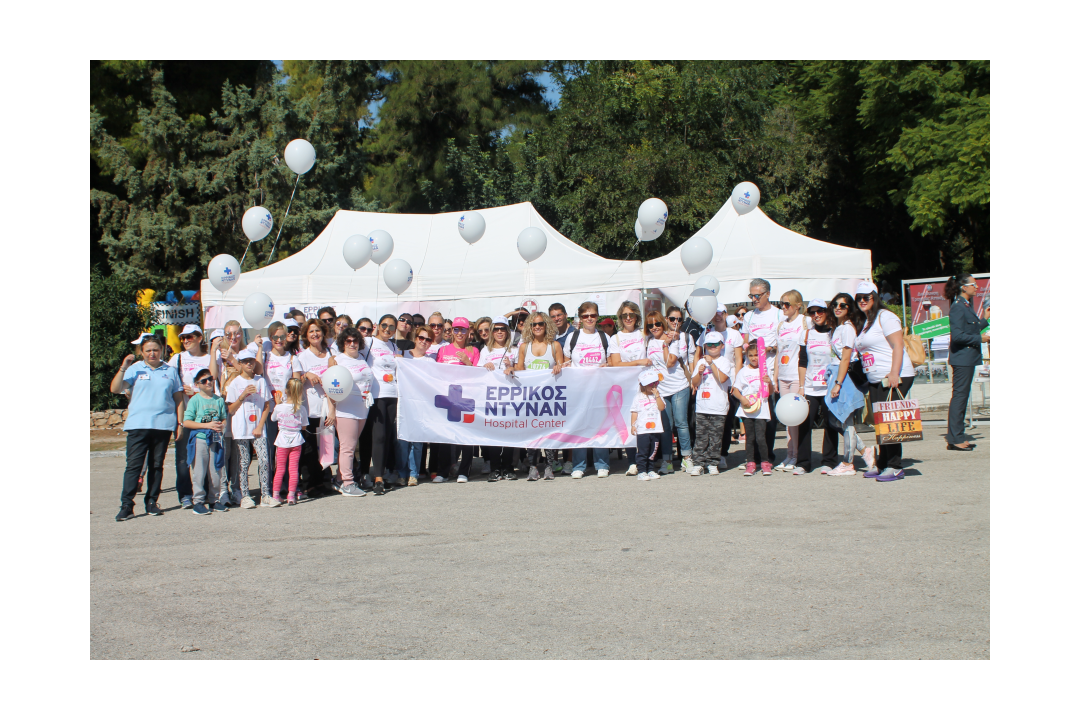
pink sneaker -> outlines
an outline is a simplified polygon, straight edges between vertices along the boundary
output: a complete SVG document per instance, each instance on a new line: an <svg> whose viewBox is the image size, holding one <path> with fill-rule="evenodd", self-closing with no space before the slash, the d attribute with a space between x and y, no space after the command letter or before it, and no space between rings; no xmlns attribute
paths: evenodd
<svg viewBox="0 0 1080 720"><path fill-rule="evenodd" d="M849 464L841 462L832 470L826 474L830 476L854 476L856 473L853 464Z"/></svg>
<svg viewBox="0 0 1080 720"><path fill-rule="evenodd" d="M772 474L772 467L771 463L767 462L762 462L761 468L763 476L768 476Z"/></svg>
<svg viewBox="0 0 1080 720"><path fill-rule="evenodd" d="M753 462L747 462L743 475L746 476L751 476L755 474L756 470L756 464Z"/></svg>

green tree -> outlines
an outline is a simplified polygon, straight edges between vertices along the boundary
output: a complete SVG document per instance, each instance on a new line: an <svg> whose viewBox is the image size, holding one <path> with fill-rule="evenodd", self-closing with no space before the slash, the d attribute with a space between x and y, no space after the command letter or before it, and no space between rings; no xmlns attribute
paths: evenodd
<svg viewBox="0 0 1080 720"><path fill-rule="evenodd" d="M125 356L134 352L129 341L135 338L151 323L149 309L136 305L138 285L113 276L104 276L97 267L92 267L90 289L90 406L93 411L103 410L126 406L126 401L122 396L111 393L109 387Z"/></svg>

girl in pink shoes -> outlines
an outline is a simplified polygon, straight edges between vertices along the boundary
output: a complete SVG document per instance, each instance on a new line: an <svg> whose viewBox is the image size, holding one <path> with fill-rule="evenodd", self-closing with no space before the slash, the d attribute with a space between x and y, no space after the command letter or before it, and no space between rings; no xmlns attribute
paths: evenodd
<svg viewBox="0 0 1080 720"><path fill-rule="evenodd" d="M762 475L772 475L772 466L768 459L768 448L766 438L766 425L771 417L768 405L768 398L772 390L771 377L765 372L763 381L759 369L758 348L756 342L751 341L745 350L747 365L737 373L731 395L741 404L736 413L737 417L743 418L746 434L746 464L744 476L753 476L758 468L754 458L755 449L761 462Z"/></svg>
<svg viewBox="0 0 1080 720"><path fill-rule="evenodd" d="M275 442L276 452L276 472L273 483L273 496L268 503L270 507L278 507L282 505L282 484L287 466L289 475L289 486L287 498L288 505L295 505L299 478L299 463L303 442L302 429L306 427L308 422L308 413L304 400L304 386L301 380L294 378L287 381L281 402L275 406L271 418L277 425L278 430Z"/></svg>

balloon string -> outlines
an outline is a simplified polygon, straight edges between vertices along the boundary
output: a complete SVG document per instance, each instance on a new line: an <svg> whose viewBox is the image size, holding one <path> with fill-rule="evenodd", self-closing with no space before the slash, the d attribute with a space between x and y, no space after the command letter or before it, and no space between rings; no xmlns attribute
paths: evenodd
<svg viewBox="0 0 1080 720"><path fill-rule="evenodd" d="M243 264L249 249L251 245L250 239L245 248L245 251L240 262L239 266L241 273L242 271Z"/></svg>
<svg viewBox="0 0 1080 720"><path fill-rule="evenodd" d="M291 206L301 175L297 174L296 180L290 198L285 215L279 227L279 231L277 235L271 252L264 267L272 262L278 243L290 210ZM241 271L242 269L242 261L241 263Z"/></svg>
<svg viewBox="0 0 1080 720"><path fill-rule="evenodd" d="M466 252L461 269L459 273L459 279L456 284L454 288L460 288L461 278L463 274L465 264L467 263L467 259L469 251L471 248L471 242L467 246ZM457 303L460 297L455 297L454 302L454 307L455 315L457 312Z"/></svg>

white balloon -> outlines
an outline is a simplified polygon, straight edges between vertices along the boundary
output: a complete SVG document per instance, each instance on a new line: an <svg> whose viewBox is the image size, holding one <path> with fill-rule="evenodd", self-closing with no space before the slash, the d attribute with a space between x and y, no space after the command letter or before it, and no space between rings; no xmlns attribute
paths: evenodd
<svg viewBox="0 0 1080 720"><path fill-rule="evenodd" d="M366 236L360 235L354 235L345 240L343 247L343 255L346 262L352 269L357 270L364 266L371 259L372 253L372 244Z"/></svg>
<svg viewBox="0 0 1080 720"><path fill-rule="evenodd" d="M242 219L242 227L243 231L249 240L253 242L259 241L266 237L270 232L273 226L273 219L271 213L261 206L254 206L246 211Z"/></svg>
<svg viewBox="0 0 1080 720"><path fill-rule="evenodd" d="M399 295L407 290L411 284L413 279L413 271L409 263L402 259L394 259L387 263L383 271L383 278L388 288L395 293Z"/></svg>
<svg viewBox="0 0 1080 720"><path fill-rule="evenodd" d="M350 371L342 365L335 365L327 369L321 377L321 383L326 396L336 402L340 402L348 397L354 388L355 382Z"/></svg>
<svg viewBox="0 0 1080 720"><path fill-rule="evenodd" d="M786 426L795 426L799 425L806 420L809 412L809 405L807 399L797 394L792 393L784 396L776 403L775 408L777 420Z"/></svg>
<svg viewBox="0 0 1080 720"><path fill-rule="evenodd" d="M274 304L270 297L264 293L256 292L245 297L243 308L243 317L253 329L259 329L267 327L273 320L274 312Z"/></svg>
<svg viewBox="0 0 1080 720"><path fill-rule="evenodd" d="M368 234L368 239L371 246L371 252L370 259L377 264L381 265L388 260L393 252L394 246L394 242L392 236L387 232L383 230L374 230Z"/></svg>
<svg viewBox="0 0 1080 720"><path fill-rule="evenodd" d="M711 243L704 237L696 236L688 240L682 245L680 254L682 263L689 274L693 274L702 271L712 262L713 252Z"/></svg>
<svg viewBox="0 0 1080 720"><path fill-rule="evenodd" d="M715 315L718 307L718 302L715 294L706 288L699 288L692 291L687 301L687 308L692 318L703 325L711 322Z"/></svg>
<svg viewBox="0 0 1080 720"><path fill-rule="evenodd" d="M457 223L459 234L467 243L472 244L478 241L483 235L486 229L486 222L481 214L475 211L468 211L461 214Z"/></svg>
<svg viewBox="0 0 1080 720"><path fill-rule="evenodd" d="M654 230L658 231L656 235L658 238L659 232L663 231L668 215L668 209L665 203L661 200L657 198L650 198L645 201L639 206L638 215L638 219L641 224L643 231Z"/></svg>
<svg viewBox="0 0 1080 720"><path fill-rule="evenodd" d="M695 283L694 289L704 288L710 290L715 295L719 292L719 283L717 279L710 275L703 275Z"/></svg>
<svg viewBox="0 0 1080 720"><path fill-rule="evenodd" d="M213 257L208 266L208 280L220 292L224 293L236 286L236 282L240 276L240 266L235 257L227 254L223 254Z"/></svg>
<svg viewBox="0 0 1080 720"><path fill-rule="evenodd" d="M316 153L312 144L305 139L297 139L290 142L286 147L284 153L284 158L288 166L296 173L302 175L309 171L314 165L316 158Z"/></svg>
<svg viewBox="0 0 1080 720"><path fill-rule="evenodd" d="M658 238L662 232L662 230L652 229L648 232L643 231L640 220L635 220L635 233L639 242L649 242Z"/></svg>
<svg viewBox="0 0 1080 720"><path fill-rule="evenodd" d="M739 215L744 215L752 211L758 205L760 198L760 192L756 185L750 182L742 182L737 185L732 192L731 199L734 208Z"/></svg>
<svg viewBox="0 0 1080 720"><path fill-rule="evenodd" d="M546 249L547 241L547 236L541 229L533 227L523 229L517 238L517 248L522 258L528 263L532 262L542 256Z"/></svg>

